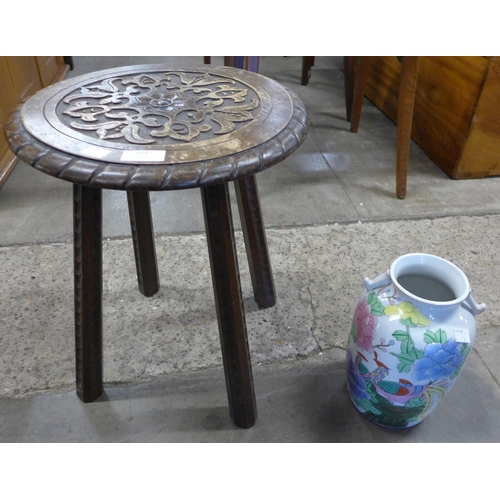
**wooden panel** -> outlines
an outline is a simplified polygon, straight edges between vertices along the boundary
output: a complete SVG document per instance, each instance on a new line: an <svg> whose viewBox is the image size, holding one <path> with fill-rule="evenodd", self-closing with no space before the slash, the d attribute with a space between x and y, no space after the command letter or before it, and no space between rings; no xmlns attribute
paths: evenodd
<svg viewBox="0 0 500 500"><path fill-rule="evenodd" d="M488 59L481 57L429 57L422 60L417 87L414 121L414 137L417 143L423 146L428 156L446 172L450 177L454 177L456 166L468 136L475 109L480 96L488 65Z"/></svg>
<svg viewBox="0 0 500 500"><path fill-rule="evenodd" d="M418 76L412 133L412 137L438 166L450 176L454 176L460 156L469 135L471 124L487 73L489 62L488 57L437 57L421 57ZM367 88L366 96L392 119L396 121L398 88L400 67L397 57L374 57Z"/></svg>
<svg viewBox="0 0 500 500"><path fill-rule="evenodd" d="M8 65L6 57L0 57L0 161L9 149L7 141L5 137L5 126L8 120L9 115L12 109L14 109L17 103L15 92L12 81L10 77Z"/></svg>
<svg viewBox="0 0 500 500"><path fill-rule="evenodd" d="M51 84L55 80L57 75L61 68L64 64L63 56L36 56L36 59L42 86L45 87Z"/></svg>
<svg viewBox="0 0 500 500"><path fill-rule="evenodd" d="M17 107L18 103L23 99L27 98L41 88L35 57L1 57L0 60L0 164L0 187L3 185L16 164L16 156L9 150L5 135L5 125L8 119L10 112Z"/></svg>
<svg viewBox="0 0 500 500"><path fill-rule="evenodd" d="M478 102L468 138L454 176L456 179L475 178L496 175L500 175L500 122L499 118L500 100L500 57L492 57L490 61L488 73Z"/></svg>
<svg viewBox="0 0 500 500"><path fill-rule="evenodd" d="M69 67L61 56L38 56L20 57L15 56L11 57L0 57L0 188L14 167L17 160L15 156L9 149L5 136L5 125L8 119L10 112L18 106L19 102L29 97L41 88L50 84L63 79Z"/></svg>
<svg viewBox="0 0 500 500"><path fill-rule="evenodd" d="M9 67L10 73L16 94L17 98L21 101L34 94L34 93L42 88L35 56L25 56L23 57L7 57L7 63Z"/></svg>

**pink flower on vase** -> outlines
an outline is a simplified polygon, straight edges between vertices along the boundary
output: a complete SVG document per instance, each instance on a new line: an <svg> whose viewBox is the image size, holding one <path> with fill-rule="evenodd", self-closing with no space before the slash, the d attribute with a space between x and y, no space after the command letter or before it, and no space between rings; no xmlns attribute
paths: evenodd
<svg viewBox="0 0 500 500"><path fill-rule="evenodd" d="M354 316L354 323L356 330L356 344L367 351L372 353L373 349L372 342L374 337L375 329L377 322L376 317L371 312L371 308L366 297L358 303Z"/></svg>

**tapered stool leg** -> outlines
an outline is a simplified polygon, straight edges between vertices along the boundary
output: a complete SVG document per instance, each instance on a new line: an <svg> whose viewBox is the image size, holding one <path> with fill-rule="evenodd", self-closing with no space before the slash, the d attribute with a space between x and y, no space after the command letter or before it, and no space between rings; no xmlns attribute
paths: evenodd
<svg viewBox="0 0 500 500"><path fill-rule="evenodd" d="M256 421L257 414L253 380L245 319L231 213L227 183L213 186L203 187L201 189L212 278L219 329L231 418L236 425L245 428L251 427Z"/></svg>
<svg viewBox="0 0 500 500"><path fill-rule="evenodd" d="M140 292L148 297L155 295L159 289L159 283L153 226L151 211L149 192L145 191L128 191L127 196L130 218L131 228L139 287Z"/></svg>
<svg viewBox="0 0 500 500"><path fill-rule="evenodd" d="M234 184L248 259L255 299L259 306L266 308L275 305L276 297L271 267L257 186L255 175L237 180ZM258 72L259 57L244 57L244 69ZM307 74L314 63L314 57L303 57L303 73L302 77L304 80L304 70ZM229 66L242 67L238 63L238 58L225 56L224 64Z"/></svg>
<svg viewBox="0 0 500 500"><path fill-rule="evenodd" d="M90 402L101 396L103 389L102 326L102 194L101 189L91 188L74 184L73 190L74 210L74 269L75 315L76 367L76 384L78 397L84 402Z"/></svg>
<svg viewBox="0 0 500 500"><path fill-rule="evenodd" d="M259 306L266 308L275 305L276 301L276 296L271 266L261 208L257 184L255 174L238 180L234 183L248 260L253 287L255 299Z"/></svg>

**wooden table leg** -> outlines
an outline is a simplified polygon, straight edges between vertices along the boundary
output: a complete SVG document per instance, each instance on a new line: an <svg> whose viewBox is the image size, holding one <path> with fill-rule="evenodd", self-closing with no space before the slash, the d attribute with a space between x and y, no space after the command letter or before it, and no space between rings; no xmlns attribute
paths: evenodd
<svg viewBox="0 0 500 500"><path fill-rule="evenodd" d="M75 325L76 357L76 377L77 395L84 402L90 402L101 396L103 389L102 326L102 190L74 184L73 190L74 252Z"/></svg>
<svg viewBox="0 0 500 500"><path fill-rule="evenodd" d="M248 428L255 423L257 414L252 372L238 266L227 183L213 186L202 187L201 190L213 284L226 381L231 418L237 426Z"/></svg>
<svg viewBox="0 0 500 500"><path fill-rule="evenodd" d="M127 197L130 216L130 220L136 265L139 287L140 292L149 298L158 292L160 286L158 276L156 252L150 202L149 192L145 191L127 191Z"/></svg>
<svg viewBox="0 0 500 500"><path fill-rule="evenodd" d="M276 297L271 265L259 197L258 189L255 174L238 180L234 183L248 260L253 287L255 299L259 306L266 308L275 305L276 301Z"/></svg>

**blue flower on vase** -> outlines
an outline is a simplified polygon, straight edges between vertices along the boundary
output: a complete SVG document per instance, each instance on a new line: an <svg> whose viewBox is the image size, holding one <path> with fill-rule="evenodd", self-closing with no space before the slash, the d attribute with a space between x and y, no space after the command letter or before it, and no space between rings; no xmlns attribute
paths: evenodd
<svg viewBox="0 0 500 500"><path fill-rule="evenodd" d="M347 350L347 380L348 386L353 396L357 399L370 399L370 397L365 390L366 386L366 382L361 375L359 371L359 367L353 358L350 350Z"/></svg>
<svg viewBox="0 0 500 500"><path fill-rule="evenodd" d="M449 339L444 344L436 342L428 344L425 350L423 358L417 359L414 363L414 376L416 380L430 380L435 381L444 379L452 375L461 365L465 359L462 355L461 346L454 339Z"/></svg>

